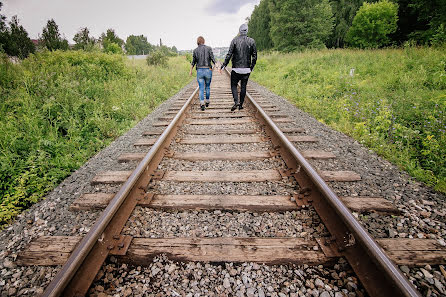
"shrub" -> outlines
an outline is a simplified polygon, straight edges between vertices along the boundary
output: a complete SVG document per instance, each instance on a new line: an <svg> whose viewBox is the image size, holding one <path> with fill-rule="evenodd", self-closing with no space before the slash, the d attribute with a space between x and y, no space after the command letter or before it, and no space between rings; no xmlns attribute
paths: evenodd
<svg viewBox="0 0 446 297"><path fill-rule="evenodd" d="M381 1L376 3L368 3L366 2L361 6L353 20L353 23L348 32L346 38L347 43L355 47L364 48L378 48L389 44L390 40L388 36L396 31L398 18L398 4L384 0Z"/></svg>
<svg viewBox="0 0 446 297"><path fill-rule="evenodd" d="M442 48L407 47L403 49L369 50L338 50L310 51L303 53L262 55L252 75L253 79L281 95L326 124L351 136L410 173L412 176L446 194L446 74L446 51Z"/></svg>
<svg viewBox="0 0 446 297"><path fill-rule="evenodd" d="M123 54L123 50L122 49L118 44L114 43L106 43L105 48L104 46L104 51L105 53L114 54Z"/></svg>
<svg viewBox="0 0 446 297"><path fill-rule="evenodd" d="M146 59L148 65L162 66L166 66L167 64L168 58L166 54L160 50L158 50L149 54Z"/></svg>
<svg viewBox="0 0 446 297"><path fill-rule="evenodd" d="M19 64L11 64L6 57L0 55L0 157L0 228L22 210L39 200L62 180L100 150L150 112L155 107L182 87L190 80L187 74L188 65L184 59L175 58L161 71L154 71L143 62L130 67L128 61L122 56L95 52L73 51L45 51L31 56Z"/></svg>

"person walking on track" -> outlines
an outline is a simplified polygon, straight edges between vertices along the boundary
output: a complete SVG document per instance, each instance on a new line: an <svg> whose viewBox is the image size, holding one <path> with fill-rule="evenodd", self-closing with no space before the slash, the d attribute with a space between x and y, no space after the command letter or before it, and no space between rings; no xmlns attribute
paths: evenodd
<svg viewBox="0 0 446 297"><path fill-rule="evenodd" d="M230 47L224 62L221 67L220 71L226 67L232 57L231 86L232 93L234 101L234 104L230 111L234 111L238 106L239 110L243 109L243 105L246 94L246 88L250 74L254 68L257 60L257 52L255 40L247 36L248 30L247 24L242 24L239 29L239 35L232 40ZM241 81L240 100L239 102L237 86L239 81Z"/></svg>
<svg viewBox="0 0 446 297"><path fill-rule="evenodd" d="M192 75L192 71L195 65L197 69L197 81L199 85L199 95L201 110L205 111L205 107L208 107L210 103L210 86L212 78L212 66L211 61L215 65L215 61L213 53L211 47L204 45L205 40L201 35L197 39L197 43L198 47L193 51L193 58L189 75ZM204 91L206 91L206 101L204 98Z"/></svg>

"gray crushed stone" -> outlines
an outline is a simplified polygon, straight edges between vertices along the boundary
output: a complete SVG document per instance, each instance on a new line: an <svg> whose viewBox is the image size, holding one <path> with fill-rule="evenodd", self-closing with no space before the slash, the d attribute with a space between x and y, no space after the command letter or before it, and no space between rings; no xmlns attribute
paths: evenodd
<svg viewBox="0 0 446 297"><path fill-rule="evenodd" d="M169 108L173 102L182 98L187 98L196 86L196 82L192 82L162 104L133 128L117 139L106 148L94 156L46 196L44 200L36 204L18 216L12 224L0 232L0 270L2 277L0 281L0 296L36 296L41 292L61 267L17 267L14 263L18 252L22 250L35 238L42 236L50 236L61 235L66 236L85 235L100 215L100 211L91 211L73 212L69 210L70 204L83 193L107 192L112 193L118 190L120 186L101 185L91 186L90 181L99 172L109 170L129 170L131 166L117 162L118 157L124 152L135 152L133 144L142 134L149 127Z"/></svg>

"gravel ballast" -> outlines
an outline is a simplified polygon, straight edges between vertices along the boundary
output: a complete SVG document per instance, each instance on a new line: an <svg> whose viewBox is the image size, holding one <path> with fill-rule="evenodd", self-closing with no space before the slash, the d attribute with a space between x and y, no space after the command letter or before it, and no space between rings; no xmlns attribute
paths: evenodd
<svg viewBox="0 0 446 297"><path fill-rule="evenodd" d="M103 267L90 291L91 296L313 296L317 297L366 296L364 290L347 263L342 258L334 266L281 265L269 266L252 263L233 263L215 264L192 262L180 263L171 261L164 256L158 256L149 267L135 267L117 263L113 257ZM264 101L276 106L280 113L287 114L294 123L281 123L280 127L304 128L305 132L299 134L319 137L319 143L295 145L300 149L316 149L332 152L338 157L332 160L310 161L315 168L325 170L353 170L361 175L362 181L350 183L329 183L333 190L340 196L379 196L392 201L402 212L401 217L372 213L354 214L373 237L379 238L394 237L417 238L432 238L445 245L446 234L445 221L445 196L419 183L351 138L324 125L292 105L283 98L250 81L249 87L262 95ZM175 100L187 97L196 84L192 82L133 128L91 159L47 196L46 200L35 205L18 217L16 221L0 233L0 269L2 276L0 283L1 296L34 296L41 293L60 267L16 267L14 263L16 256L32 239L45 235L64 235L69 236L86 234L99 215L100 211L70 212L69 205L83 193L102 192L116 193L120 186L91 186L90 182L96 173L106 170L132 170L137 162L119 164L116 159L124 152L145 152L149 148L134 148L133 143L159 119ZM216 211L160 211L137 206L131 220L142 225L137 227L127 225L124 233L140 236L155 237L206 236L255 236L266 237L283 236L313 238L313 233L324 234L325 229L313 209L281 213L263 213ZM297 185L292 179L276 182L238 183L213 183L211 187L198 183L178 183L163 181L153 182L151 186L155 192L166 194L220 194L261 195L290 194L295 192ZM181 165L175 160L164 160L159 168L174 170L216 170L267 169L283 167L283 161L273 159L266 162L229 162L224 161L186 162ZM399 267L425 296L442 296L446 294L446 281L443 266L428 266L420 268ZM181 152L200 151L265 151L270 149L270 142L251 144L195 145L172 144L171 148ZM258 124L241 124L237 128L259 129ZM186 129L199 129L205 127L187 124ZM208 126L221 129L227 126Z"/></svg>

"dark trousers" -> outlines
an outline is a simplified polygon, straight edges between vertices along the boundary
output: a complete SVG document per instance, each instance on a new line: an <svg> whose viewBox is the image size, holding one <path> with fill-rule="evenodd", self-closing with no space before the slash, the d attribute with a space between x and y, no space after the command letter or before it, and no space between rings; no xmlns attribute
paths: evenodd
<svg viewBox="0 0 446 297"><path fill-rule="evenodd" d="M231 88L234 101L235 104L239 104L241 106L243 105L246 94L246 88L250 74L239 74L232 70L231 75ZM239 102L237 86L239 81L241 81L240 100Z"/></svg>

